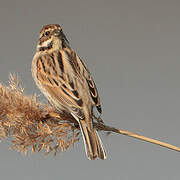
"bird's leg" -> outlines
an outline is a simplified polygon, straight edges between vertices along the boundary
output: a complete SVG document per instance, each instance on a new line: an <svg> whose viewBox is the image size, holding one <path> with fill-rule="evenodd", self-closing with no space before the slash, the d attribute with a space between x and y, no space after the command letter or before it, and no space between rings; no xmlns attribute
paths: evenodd
<svg viewBox="0 0 180 180"><path fill-rule="evenodd" d="M57 113L55 108L52 106L48 107L50 106L44 105L46 107L44 108L48 110L44 113L44 115L41 120L42 123L45 123L48 119L52 118L50 119L55 118L59 118L59 114Z"/></svg>
<svg viewBox="0 0 180 180"><path fill-rule="evenodd" d="M105 123L103 121L100 114L99 117L96 117L93 113L93 117L98 123L103 124Z"/></svg>

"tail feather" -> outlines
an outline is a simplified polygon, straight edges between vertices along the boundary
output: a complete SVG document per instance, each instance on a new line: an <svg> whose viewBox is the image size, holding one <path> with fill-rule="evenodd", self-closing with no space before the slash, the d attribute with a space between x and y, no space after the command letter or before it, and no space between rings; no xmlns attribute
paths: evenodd
<svg viewBox="0 0 180 180"><path fill-rule="evenodd" d="M72 114L74 118L78 121L81 131L85 147L85 151L87 156L89 160L93 160L97 158L99 158L103 160L107 158L105 149L104 148L101 140L97 132L92 126L92 124L88 124L85 120L81 120L73 114Z"/></svg>
<svg viewBox="0 0 180 180"><path fill-rule="evenodd" d="M84 120L80 120L75 116L73 115L79 123L81 130L85 147L86 154L89 160L93 160L97 158L98 157L103 160L106 159L106 152L104 148L101 140L96 130L92 128L90 128L90 125L88 126L86 121Z"/></svg>
<svg viewBox="0 0 180 180"><path fill-rule="evenodd" d="M99 141L98 146L97 147L99 148L97 148L100 160L101 159L106 159L107 158L105 149L104 148L103 144L96 130L94 130L96 134L97 141Z"/></svg>

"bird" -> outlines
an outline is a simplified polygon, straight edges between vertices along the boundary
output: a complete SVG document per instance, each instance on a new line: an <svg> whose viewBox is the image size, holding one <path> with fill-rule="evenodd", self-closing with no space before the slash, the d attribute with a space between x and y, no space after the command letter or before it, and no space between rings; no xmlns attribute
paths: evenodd
<svg viewBox="0 0 180 180"><path fill-rule="evenodd" d="M96 130L93 126L93 108L96 107L98 111L101 115L102 111L99 95L95 84L90 73L85 64L82 60L77 54L70 46L70 44L65 35L60 25L58 24L49 24L42 27L37 45L36 52L33 58L32 63L32 75L37 86L44 95L53 106L60 112L64 111L72 115L79 125L82 135L84 143L86 155L89 160L99 159L98 158L103 160L107 158L106 151L100 138Z"/></svg>

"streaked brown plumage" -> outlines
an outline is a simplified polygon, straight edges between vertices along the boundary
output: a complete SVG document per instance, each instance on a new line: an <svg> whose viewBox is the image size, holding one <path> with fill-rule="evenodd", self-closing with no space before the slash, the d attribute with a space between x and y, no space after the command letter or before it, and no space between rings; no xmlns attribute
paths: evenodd
<svg viewBox="0 0 180 180"><path fill-rule="evenodd" d="M90 74L85 65L75 52L70 48L69 43L62 31L61 27L57 24L51 24L43 27L40 33L40 38L37 47L37 51L33 59L32 64L32 71L33 77L37 85L43 93L54 106L60 111L65 111L71 114L78 122L80 126L85 146L86 154L89 159L96 159L98 156L101 160L106 158L106 153L103 146L101 141L96 131L93 127L92 120L92 110L95 105L97 109L101 114L101 109L100 100L95 84Z"/></svg>

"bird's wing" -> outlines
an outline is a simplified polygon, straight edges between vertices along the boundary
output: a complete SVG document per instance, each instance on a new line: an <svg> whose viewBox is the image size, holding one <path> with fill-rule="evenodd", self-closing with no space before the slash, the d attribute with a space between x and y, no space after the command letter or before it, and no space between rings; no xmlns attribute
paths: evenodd
<svg viewBox="0 0 180 180"><path fill-rule="evenodd" d="M61 52L56 52L58 53L52 53L52 55L45 55L38 58L37 63L37 78L39 81L41 85L46 90L48 94L54 102L58 103L67 109L72 113L76 115L79 119L84 119L84 114L82 110L83 105L83 101L79 95L77 87L74 83L70 77L70 74L65 73L65 66L63 58Z"/></svg>
<svg viewBox="0 0 180 180"><path fill-rule="evenodd" d="M95 82L94 82L92 77L85 64L76 54L79 63L80 63L82 67L82 71L84 76L86 79L89 89L89 90L92 100L94 103L99 113L102 113L102 111L100 99L97 88L96 89L96 85Z"/></svg>
<svg viewBox="0 0 180 180"><path fill-rule="evenodd" d="M86 82L83 82L85 83L87 82L87 84L89 88L89 93L92 101L96 107L99 113L102 113L101 102L100 104L100 99L95 83L92 78L92 77L85 64L79 57L76 53L76 52L69 48L65 48L64 51L68 57L68 59L70 63L73 68L73 72L74 70L80 77L81 78L83 77L85 80Z"/></svg>

